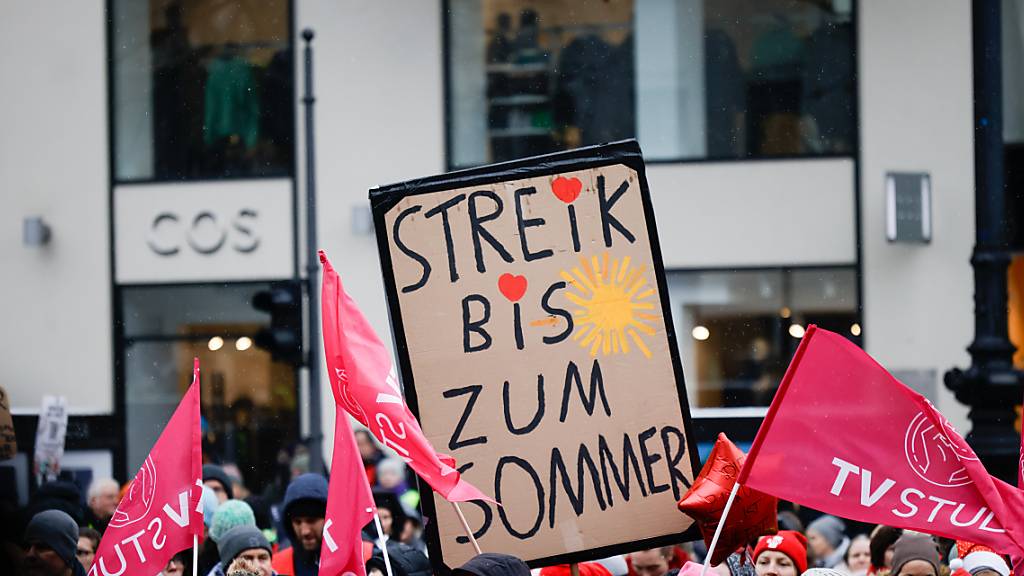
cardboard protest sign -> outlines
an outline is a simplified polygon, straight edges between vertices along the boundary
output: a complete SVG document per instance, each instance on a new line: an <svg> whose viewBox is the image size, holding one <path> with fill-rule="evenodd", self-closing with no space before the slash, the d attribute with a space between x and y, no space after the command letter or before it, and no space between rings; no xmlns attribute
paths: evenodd
<svg viewBox="0 0 1024 576"><path fill-rule="evenodd" d="M9 398L4 388L0 386L0 461L11 459L15 456L17 449L15 430L13 424L13 420L10 411L10 403Z"/></svg>
<svg viewBox="0 0 1024 576"><path fill-rule="evenodd" d="M60 464L64 454L68 417L66 397L45 395L43 400L37 427L34 458L34 466L35 474L39 483L55 480L60 472Z"/></svg>
<svg viewBox="0 0 1024 576"><path fill-rule="evenodd" d="M698 537L691 520L677 511L676 503L690 486L697 460L651 205L640 150L635 140L448 174L375 189L370 194L406 398L431 444L454 455L465 478L500 501L501 507L475 501L462 506L482 550L514 554L536 566L580 560ZM436 494L424 496L432 561L457 567L473 555L454 510Z"/></svg>

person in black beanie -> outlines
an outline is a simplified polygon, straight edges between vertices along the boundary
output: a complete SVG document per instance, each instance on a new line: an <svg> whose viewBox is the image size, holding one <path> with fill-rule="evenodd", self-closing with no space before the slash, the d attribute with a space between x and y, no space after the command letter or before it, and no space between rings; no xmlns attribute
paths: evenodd
<svg viewBox="0 0 1024 576"><path fill-rule="evenodd" d="M81 504L82 498L81 493L77 485L69 481L58 480L42 484L32 496L27 508L28 516L33 516L45 510L57 509L67 513L77 525L82 525L84 518Z"/></svg>
<svg viewBox="0 0 1024 576"><path fill-rule="evenodd" d="M387 549L392 569L393 576L431 576L433 572L430 562L422 552L403 543L392 540L387 542ZM366 571L369 576L376 571L383 575L388 574L382 552L375 552L373 556L366 561Z"/></svg>
<svg viewBox="0 0 1024 576"><path fill-rule="evenodd" d="M220 466L213 464L205 464L202 468L202 474L203 484L211 488L217 496L220 503L233 499L233 490L231 480L227 474Z"/></svg>
<svg viewBox="0 0 1024 576"><path fill-rule="evenodd" d="M498 553L484 553L476 556L452 571L453 576L530 576L531 572L523 560L511 555Z"/></svg>
<svg viewBox="0 0 1024 576"><path fill-rule="evenodd" d="M25 531L26 554L22 561L22 573L26 576L85 576L86 572L76 555L78 539L78 525L71 516L61 510L47 510L34 515Z"/></svg>

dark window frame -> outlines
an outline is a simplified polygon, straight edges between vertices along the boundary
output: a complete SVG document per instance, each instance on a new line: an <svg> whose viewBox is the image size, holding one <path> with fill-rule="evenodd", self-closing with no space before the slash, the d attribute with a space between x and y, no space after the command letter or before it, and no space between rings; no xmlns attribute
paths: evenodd
<svg viewBox="0 0 1024 576"><path fill-rule="evenodd" d="M665 268L666 280L671 274L682 273L725 272L778 272L787 273L797 271L830 270L852 270L855 275L855 318L862 330L860 338L863 348L867 346L867 330L864 324L863 291L863 270L860 247L859 216L859 187L855 188L858 201L856 212L858 225L857 242L857 256L854 262L819 263L788 265L681 267ZM726 431L735 443L752 442L764 416L752 416L742 413L749 408L735 407L710 408L717 412L713 415L701 416L699 407L690 406L695 411L692 417L695 439L698 444L713 444L719 432ZM736 415L728 415L727 410L736 409ZM767 411L767 407L762 408Z"/></svg>
<svg viewBox="0 0 1024 576"><path fill-rule="evenodd" d="M288 29L287 42L292 55L292 89L288 91L291 127L291 164L283 172L274 174L210 175L194 178L119 178L117 168L117 144L116 85L115 79L117 64L114 59L116 35L114 16L114 3L119 0L106 0L107 68L107 80L108 142L109 158L108 167L111 186L178 183L185 184L252 180L289 179L293 180L293 197L295 193L295 182L298 172L299 152L297 123L298 119L298 102L297 91L299 75L297 71L301 63L297 57L297 43L295 9L295 0L286 0L287 24Z"/></svg>
<svg viewBox="0 0 1024 576"><path fill-rule="evenodd" d="M92 426L105 426L104 430L113 429L110 440L100 446L109 449L114 453L113 468L115 478L130 480L136 471L128 469L127 414L128 410L127 393L128 382L125 357L132 345L138 343L172 343L202 340L209 337L205 335L199 337L159 333L148 333L128 334L127 325L124 320L125 292L190 288L198 288L214 285L250 286L255 290L270 285L279 280L271 279L249 279L232 282L184 282L176 281L142 284L138 283L112 284L114 302L113 317L115 401L113 415L93 418L97 423ZM302 403L302 372L306 367L295 366L292 371L296 385L295 434L297 444L307 445L309 438L302 434L303 423L307 420L307 404ZM87 420L78 426L88 426ZM113 256L113 245L110 250Z"/></svg>

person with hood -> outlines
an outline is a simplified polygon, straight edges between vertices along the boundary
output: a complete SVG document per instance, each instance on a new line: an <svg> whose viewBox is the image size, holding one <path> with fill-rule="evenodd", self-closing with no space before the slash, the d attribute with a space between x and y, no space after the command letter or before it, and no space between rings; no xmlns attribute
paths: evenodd
<svg viewBox="0 0 1024 576"><path fill-rule="evenodd" d="M511 555L498 553L483 553L474 557L461 566L452 571L452 576L531 576L530 569L523 560Z"/></svg>
<svg viewBox="0 0 1024 576"><path fill-rule="evenodd" d="M284 530L291 543L291 547L274 555L272 563L273 570L284 576L313 576L317 574L325 520L328 490L328 483L326 478L320 474L306 473L295 478L287 487L282 509Z"/></svg>
<svg viewBox="0 0 1024 576"><path fill-rule="evenodd" d="M76 557L79 529L77 523L70 515L60 510L53 509L40 512L33 516L25 530L24 539L26 550L21 563L21 574L28 576L85 576L86 571Z"/></svg>
<svg viewBox="0 0 1024 576"><path fill-rule="evenodd" d="M815 560L815 567L826 568L834 568L843 562L850 540L845 534L845 524L839 518L829 515L823 515L812 522L808 525L806 533L809 551Z"/></svg>
<svg viewBox="0 0 1024 576"><path fill-rule="evenodd" d="M232 481L223 468L214 464L205 464L202 468L202 476L203 484L213 490L218 499L219 503L223 503L228 500L233 499L233 492Z"/></svg>

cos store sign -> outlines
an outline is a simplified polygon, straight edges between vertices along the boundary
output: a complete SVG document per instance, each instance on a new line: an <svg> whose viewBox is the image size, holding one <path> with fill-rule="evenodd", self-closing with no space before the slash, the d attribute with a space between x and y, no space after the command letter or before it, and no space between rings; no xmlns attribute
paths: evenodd
<svg viewBox="0 0 1024 576"><path fill-rule="evenodd" d="M269 180L188 184L155 184L122 186L115 189L115 256L117 282L122 283L159 283L193 281L270 279L291 277L293 271L294 243L291 180Z"/></svg>
<svg viewBox="0 0 1024 576"><path fill-rule="evenodd" d="M200 254L209 255L215 254L229 244L228 248L244 254L254 252L258 249L260 241L258 234L259 214L257 210L250 208L240 208L233 217L227 217L208 210L201 210L186 222L182 222L182 218L177 212L165 211L157 214L150 227L147 243L155 254L168 257L178 255L184 247Z"/></svg>

